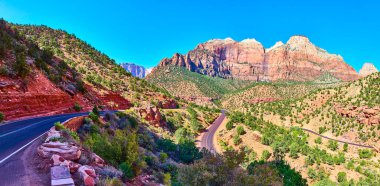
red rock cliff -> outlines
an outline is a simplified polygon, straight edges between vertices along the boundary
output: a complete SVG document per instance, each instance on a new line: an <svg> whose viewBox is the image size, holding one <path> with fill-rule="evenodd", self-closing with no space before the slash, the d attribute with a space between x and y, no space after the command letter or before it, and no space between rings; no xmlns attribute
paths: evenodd
<svg viewBox="0 0 380 186"><path fill-rule="evenodd" d="M343 60L341 56L330 54L326 51L312 44L307 37L301 36L292 36L286 44L279 42L269 49L265 49L262 44L253 39L247 39L240 42L235 41L229 38L223 40L219 39L211 40L204 43L200 44L193 50L184 55L176 53L172 58L166 58L161 61L158 66L174 65L188 68L188 70L211 76L217 76L225 78L234 78L259 81L294 80L295 81L309 81L318 77L327 72L340 79L346 81L354 80L359 78L357 72Z"/></svg>

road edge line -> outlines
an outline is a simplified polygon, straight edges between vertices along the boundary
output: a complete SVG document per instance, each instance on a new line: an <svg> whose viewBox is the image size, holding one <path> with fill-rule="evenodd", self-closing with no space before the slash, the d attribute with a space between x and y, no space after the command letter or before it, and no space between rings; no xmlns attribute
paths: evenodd
<svg viewBox="0 0 380 186"><path fill-rule="evenodd" d="M10 158L14 155L16 154L25 148L38 139L47 133L49 131L47 131L45 132L32 140L12 153L6 157L4 159L0 160L0 165ZM75 116L77 117L70 118L63 122L61 123L65 123L74 118L75 118L80 116Z"/></svg>
<svg viewBox="0 0 380 186"><path fill-rule="evenodd" d="M47 133L48 132L45 132L39 136L35 138L34 139L23 146L6 157L2 160L0 162L1 165L3 163L14 155L16 154L25 148L38 139Z"/></svg>

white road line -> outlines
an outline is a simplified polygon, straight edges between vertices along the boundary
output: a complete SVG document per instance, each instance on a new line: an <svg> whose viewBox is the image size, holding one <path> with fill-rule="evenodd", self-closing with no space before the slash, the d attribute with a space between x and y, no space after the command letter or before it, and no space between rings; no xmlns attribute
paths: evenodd
<svg viewBox="0 0 380 186"><path fill-rule="evenodd" d="M0 161L0 165L1 164L11 157L16 154L20 151L22 150L35 141L48 132L47 130L46 132L45 132L28 143L17 150L9 155L7 157ZM70 118L63 122L64 123L75 117L71 117L73 118ZM60 116L62 117L57 117L59 118L66 117L68 116ZM54 119L58 119L56 118L51 118ZM43 120L46 121L48 120ZM49 120L51 120L50 118Z"/></svg>
<svg viewBox="0 0 380 186"><path fill-rule="evenodd" d="M0 161L0 165L1 164L14 155L25 148L26 147L35 141L42 136L48 132L44 132L44 133L34 139L25 145L9 155L7 157Z"/></svg>
<svg viewBox="0 0 380 186"><path fill-rule="evenodd" d="M62 117L58 117L44 120L41 121L27 126L13 131L2 135L0 135L0 138L4 137L17 132L21 131L34 126L40 123L56 119L61 119L59 118L68 117L66 116L60 116Z"/></svg>

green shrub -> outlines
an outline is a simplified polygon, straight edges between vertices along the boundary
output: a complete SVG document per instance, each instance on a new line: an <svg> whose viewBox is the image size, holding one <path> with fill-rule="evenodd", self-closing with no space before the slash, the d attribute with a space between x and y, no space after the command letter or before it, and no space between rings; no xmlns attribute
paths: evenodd
<svg viewBox="0 0 380 186"><path fill-rule="evenodd" d="M343 147L343 151L346 152L348 151L348 144L346 143L344 143Z"/></svg>
<svg viewBox="0 0 380 186"><path fill-rule="evenodd" d="M56 130L59 131L65 128L64 125L59 122L56 122L54 125Z"/></svg>
<svg viewBox="0 0 380 186"><path fill-rule="evenodd" d="M76 112L78 112L82 110L82 107L77 103L75 103L73 107Z"/></svg>
<svg viewBox="0 0 380 186"><path fill-rule="evenodd" d="M307 173L309 178L313 180L317 178L317 172L312 168L308 168L308 172Z"/></svg>
<svg viewBox="0 0 380 186"><path fill-rule="evenodd" d="M315 139L315 143L318 144L322 144L322 139L323 138L319 137Z"/></svg>
<svg viewBox="0 0 380 186"><path fill-rule="evenodd" d="M237 145L241 143L242 141L239 135L234 135L233 137L233 141L234 145Z"/></svg>
<svg viewBox="0 0 380 186"><path fill-rule="evenodd" d="M135 176L133 170L132 166L128 164L125 162L123 162L119 167L120 169L123 173L124 177L129 178L127 179L131 179Z"/></svg>
<svg viewBox="0 0 380 186"><path fill-rule="evenodd" d="M244 135L246 133L243 127L241 126L239 126L236 128L238 135Z"/></svg>
<svg viewBox="0 0 380 186"><path fill-rule="evenodd" d="M26 57L24 51L17 51L16 49L16 61L13 67L14 70L17 74L19 76L23 79L24 79L30 74L31 70L30 66L26 63Z"/></svg>
<svg viewBox="0 0 380 186"><path fill-rule="evenodd" d="M160 162L165 163L168 158L168 155L166 153L162 152L161 152L159 156Z"/></svg>
<svg viewBox="0 0 380 186"><path fill-rule="evenodd" d="M337 181L340 183L347 181L346 173L344 172L339 172L337 175Z"/></svg>
<svg viewBox="0 0 380 186"><path fill-rule="evenodd" d="M158 139L156 143L158 148L161 150L163 150L165 152L172 152L176 151L176 147L177 147L175 143L171 140L169 139L160 138L162 139Z"/></svg>
<svg viewBox="0 0 380 186"><path fill-rule="evenodd" d="M5 117L3 113L0 112L0 123L3 121Z"/></svg>
<svg viewBox="0 0 380 186"><path fill-rule="evenodd" d="M226 125L226 129L229 130L231 130L233 127L233 123L230 121L228 121Z"/></svg>
<svg viewBox="0 0 380 186"><path fill-rule="evenodd" d="M332 150L333 151L337 150L338 148L338 142L333 140L329 140L328 144L328 148Z"/></svg>
<svg viewBox="0 0 380 186"><path fill-rule="evenodd" d="M261 159L264 160L268 160L270 158L271 154L268 150L264 150L262 153Z"/></svg>
<svg viewBox="0 0 380 186"><path fill-rule="evenodd" d="M359 149L359 157L362 159L368 159L372 157L373 155L373 151L369 149Z"/></svg>
<svg viewBox="0 0 380 186"><path fill-rule="evenodd" d="M92 121L97 122L99 121L99 116L94 113L95 112L90 112L89 115L89 117Z"/></svg>
<svg viewBox="0 0 380 186"><path fill-rule="evenodd" d="M92 111L95 115L100 116L100 113L98 107L95 105L92 110Z"/></svg>
<svg viewBox="0 0 380 186"><path fill-rule="evenodd" d="M186 140L185 140L179 144L179 158L182 162L187 163L191 163L195 160L200 159L202 156L197 147L196 147L194 142L188 139Z"/></svg>

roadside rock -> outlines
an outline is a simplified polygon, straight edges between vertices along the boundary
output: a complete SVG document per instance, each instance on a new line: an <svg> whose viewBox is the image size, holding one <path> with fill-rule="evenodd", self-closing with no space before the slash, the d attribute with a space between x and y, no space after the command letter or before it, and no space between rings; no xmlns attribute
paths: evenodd
<svg viewBox="0 0 380 186"><path fill-rule="evenodd" d="M93 168L93 167L86 165L82 166L78 170L80 174L82 179L85 186L94 186L96 183L96 174L94 169Z"/></svg>
<svg viewBox="0 0 380 186"><path fill-rule="evenodd" d="M70 144L66 142L46 142L48 143L44 143L37 148L37 151L40 156L45 158L49 158L53 156L52 155L56 154L61 156L62 157L67 160L77 160L79 159L81 155L81 151L79 147L74 144Z"/></svg>
<svg viewBox="0 0 380 186"><path fill-rule="evenodd" d="M96 166L100 167L104 167L105 166L105 162L101 157L100 158L97 154L93 153L91 154L91 158Z"/></svg>
<svg viewBox="0 0 380 186"><path fill-rule="evenodd" d="M70 173L74 173L78 170L81 165L72 161L68 160L66 160L62 157L56 154L55 154L53 155L52 155L51 159L53 167L54 166L65 166L69 168L70 172Z"/></svg>

